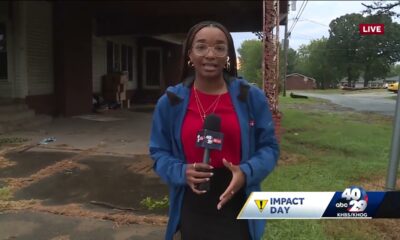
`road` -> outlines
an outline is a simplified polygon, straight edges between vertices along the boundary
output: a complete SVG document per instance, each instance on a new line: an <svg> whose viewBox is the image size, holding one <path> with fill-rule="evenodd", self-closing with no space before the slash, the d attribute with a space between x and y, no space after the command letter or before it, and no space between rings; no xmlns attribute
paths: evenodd
<svg viewBox="0 0 400 240"><path fill-rule="evenodd" d="M357 111L362 111L373 112L389 116L394 116L396 100L389 98L392 96L396 96L395 94L388 91L367 92L363 93L357 92L358 93L340 94L334 94L330 93L328 94L308 92L297 91L293 91L293 93L307 96L312 97L330 100L333 103L341 106L346 107L353 109Z"/></svg>

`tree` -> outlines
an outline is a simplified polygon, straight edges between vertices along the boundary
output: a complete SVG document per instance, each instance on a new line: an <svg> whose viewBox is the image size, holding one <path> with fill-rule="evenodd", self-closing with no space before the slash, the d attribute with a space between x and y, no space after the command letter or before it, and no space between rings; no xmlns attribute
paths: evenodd
<svg viewBox="0 0 400 240"><path fill-rule="evenodd" d="M358 50L358 61L363 64L364 82L364 87L368 86L368 83L378 78L383 78L389 73L391 65L400 60L400 24L394 23L389 15L382 14L380 15L371 15L364 18L364 23L383 23L385 27L385 35L361 35Z"/></svg>
<svg viewBox="0 0 400 240"><path fill-rule="evenodd" d="M396 12L392 10L397 7L400 7L400 1L395 2L391 3L388 3L380 1L376 1L371 4L366 4L362 3L362 5L366 7L367 9L362 12L371 15L375 14L378 15L384 14L386 15L400 17L400 13L396 13Z"/></svg>
<svg viewBox="0 0 400 240"><path fill-rule="evenodd" d="M255 82L261 89L263 85L262 72L263 45L261 41L257 40L245 40L242 44L238 50L239 55L240 54L239 58L241 66L239 73L241 75L250 82Z"/></svg>
<svg viewBox="0 0 400 240"><path fill-rule="evenodd" d="M295 49L290 48L288 49L287 60L287 74L290 74L295 72L295 68L297 61L297 53Z"/></svg>
<svg viewBox="0 0 400 240"><path fill-rule="evenodd" d="M296 66L296 71L302 74L312 77L316 79L317 88L323 89L328 88L332 88L336 87L338 78L336 69L331 65L327 57L328 51L327 47L328 39L324 38L311 41L310 44L300 46L298 53L298 58Z"/></svg>
<svg viewBox="0 0 400 240"><path fill-rule="evenodd" d="M295 72L295 68L297 63L298 58L298 54L297 51L291 48L288 48L287 59L287 75ZM279 68L280 78L282 79L285 77L283 76L285 63L284 62L285 59L284 58L285 53L284 52L284 48L281 44L280 46L279 57Z"/></svg>
<svg viewBox="0 0 400 240"><path fill-rule="evenodd" d="M397 65L391 65L390 68L390 72L388 73L388 77L399 76L400 76L400 64L395 64Z"/></svg>
<svg viewBox="0 0 400 240"><path fill-rule="evenodd" d="M336 66L339 72L343 76L347 76L348 84L351 85L358 79L362 70L363 66L358 60L358 43L360 39L359 30L359 23L361 23L363 19L363 15L354 13L352 14L347 14L331 21L329 25L329 39L327 45L327 49L329 49L329 55L327 56L330 60L330 62Z"/></svg>

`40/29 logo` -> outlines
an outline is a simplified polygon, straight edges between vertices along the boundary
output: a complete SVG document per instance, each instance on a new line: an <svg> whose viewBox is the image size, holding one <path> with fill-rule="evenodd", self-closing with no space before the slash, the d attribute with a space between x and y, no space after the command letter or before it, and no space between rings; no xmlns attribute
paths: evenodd
<svg viewBox="0 0 400 240"><path fill-rule="evenodd" d="M368 201L368 197L366 191L360 187L351 186L351 187L345 189L342 194L341 198L336 204L336 208L342 209L346 209L348 211L346 212L355 213L363 212L367 207Z"/></svg>

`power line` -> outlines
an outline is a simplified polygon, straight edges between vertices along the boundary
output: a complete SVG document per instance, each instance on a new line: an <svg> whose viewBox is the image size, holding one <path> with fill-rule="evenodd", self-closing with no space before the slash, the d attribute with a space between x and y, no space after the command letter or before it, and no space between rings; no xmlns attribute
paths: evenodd
<svg viewBox="0 0 400 240"><path fill-rule="evenodd" d="M303 18L303 19L297 21L306 21L317 24L322 26L330 28L329 27L329 26L321 22L320 22L310 19ZM291 18L290 20L295 20L295 18Z"/></svg>
<svg viewBox="0 0 400 240"><path fill-rule="evenodd" d="M302 4L299 10L299 11L294 19L294 20L291 26L290 27L288 33L290 37L290 34L291 32L290 29L292 29L292 28L296 23L298 21L298 17L301 10L304 4ZM303 3L305 3L304 1Z"/></svg>
<svg viewBox="0 0 400 240"><path fill-rule="evenodd" d="M297 33L292 34L295 35L299 35L304 37L308 37L309 39L307 40L311 40L318 39L314 36L313 36L301 33L295 32Z"/></svg>
<svg viewBox="0 0 400 240"><path fill-rule="evenodd" d="M329 26L320 22L310 19L303 19L300 21L306 21L314 23L319 25L324 26L329 28Z"/></svg>
<svg viewBox="0 0 400 240"><path fill-rule="evenodd" d="M296 17L293 19L294 21L291 26L290 29L292 28L296 21L298 21L299 15L305 3L305 1L303 1L301 6L300 7L298 12L297 13Z"/></svg>
<svg viewBox="0 0 400 240"><path fill-rule="evenodd" d="M292 25L289 31L289 37L291 33L294 29L294 28L299 20L306 7L308 3L308 0L307 0L303 2L305 4L302 4L302 7L304 7L300 9L297 16L296 17L295 21Z"/></svg>
<svg viewBox="0 0 400 240"><path fill-rule="evenodd" d="M304 7L302 8L300 13L297 19L297 20L291 29L290 32L291 33L294 29L297 23L300 19L300 18L304 11L308 3L308 0L306 0Z"/></svg>

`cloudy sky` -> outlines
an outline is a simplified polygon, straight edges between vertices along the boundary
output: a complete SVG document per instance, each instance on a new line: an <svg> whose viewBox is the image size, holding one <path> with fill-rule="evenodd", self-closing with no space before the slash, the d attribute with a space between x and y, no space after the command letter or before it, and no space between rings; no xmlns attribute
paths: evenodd
<svg viewBox="0 0 400 240"><path fill-rule="evenodd" d="M329 35L328 31L330 22L336 18L349 13L360 13L366 8L360 3L372 4L372 1L320 1L308 0L305 8L293 30L289 41L290 47L297 50L301 44L308 44L311 40L320 38L323 36L328 37ZM249 39L258 39L253 33L233 33L234 43L236 48L239 48L243 41ZM290 29L299 11L303 1L296 1L296 10L292 11L290 7L288 29ZM284 28L283 25L280 29L281 39L283 38ZM395 10L400 12L400 7ZM400 22L400 19L395 19L395 21ZM394 1L385 1L389 3Z"/></svg>

